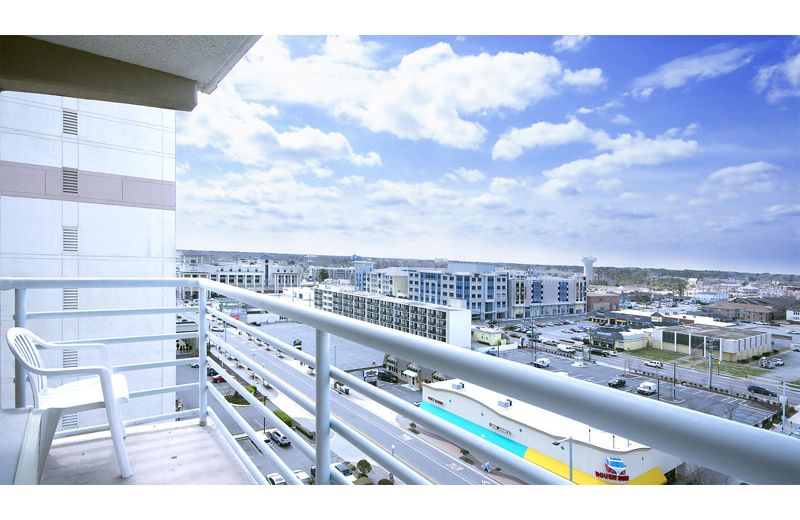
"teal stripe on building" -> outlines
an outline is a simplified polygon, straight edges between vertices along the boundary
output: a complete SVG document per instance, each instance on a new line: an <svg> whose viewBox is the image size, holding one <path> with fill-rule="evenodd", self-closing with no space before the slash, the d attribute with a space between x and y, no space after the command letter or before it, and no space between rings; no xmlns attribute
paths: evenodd
<svg viewBox="0 0 800 520"><path fill-rule="evenodd" d="M420 408L441 418L479 437L484 434L486 440L520 457L524 458L528 448L525 446L491 430L476 424L448 411L442 409L427 402L421 402Z"/></svg>

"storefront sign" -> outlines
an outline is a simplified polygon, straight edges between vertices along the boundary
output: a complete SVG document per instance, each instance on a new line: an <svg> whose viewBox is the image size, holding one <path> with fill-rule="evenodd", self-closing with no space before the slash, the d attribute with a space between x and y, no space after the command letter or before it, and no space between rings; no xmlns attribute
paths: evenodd
<svg viewBox="0 0 800 520"><path fill-rule="evenodd" d="M626 475L626 465L620 458L608 457L605 462L605 471L595 471L596 477L611 481L624 482L629 481L629 476Z"/></svg>
<svg viewBox="0 0 800 520"><path fill-rule="evenodd" d="M431 396L428 396L428 400L429 400L437 404L442 405L443 405L443 402Z"/></svg>
<svg viewBox="0 0 800 520"><path fill-rule="evenodd" d="M502 433L509 435L511 435L511 433L510 431L495 424L490 422L489 424L490 426L491 427L501 432Z"/></svg>

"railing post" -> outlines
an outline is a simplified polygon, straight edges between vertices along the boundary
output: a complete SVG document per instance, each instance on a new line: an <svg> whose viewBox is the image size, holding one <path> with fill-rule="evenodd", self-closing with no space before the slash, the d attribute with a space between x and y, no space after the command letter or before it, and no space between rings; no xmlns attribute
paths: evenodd
<svg viewBox="0 0 800 520"><path fill-rule="evenodd" d="M15 408L24 408L26 405L27 379L27 375L22 365L15 358L15 374L14 378L15 384ZM26 289L15 289L15 327L26 327Z"/></svg>
<svg viewBox="0 0 800 520"><path fill-rule="evenodd" d="M329 351L330 336L328 332L316 329L316 368L315 372L316 389L315 393L316 399L316 413L315 424L316 452L315 456L316 468L315 485L329 485L330 459L330 374Z"/></svg>
<svg viewBox="0 0 800 520"><path fill-rule="evenodd" d="M198 364L199 392L199 424L204 427L207 423L207 400L208 396L206 370L207 332L207 327L206 300L207 292L204 287L199 287L198 302L198 354L199 360Z"/></svg>

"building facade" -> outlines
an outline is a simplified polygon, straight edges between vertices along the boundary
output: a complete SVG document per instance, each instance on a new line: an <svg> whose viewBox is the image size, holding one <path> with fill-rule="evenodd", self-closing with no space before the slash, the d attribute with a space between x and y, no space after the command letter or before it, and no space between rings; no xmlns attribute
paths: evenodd
<svg viewBox="0 0 800 520"><path fill-rule="evenodd" d="M309 266L308 269L308 276L306 277L316 282L320 276L320 274L324 269L327 273L326 279L348 280L353 281L355 269L354 267L331 267Z"/></svg>
<svg viewBox="0 0 800 520"><path fill-rule="evenodd" d="M528 318L585 313L587 301L587 284L586 279L583 275L561 276L542 276L519 272L511 272L509 278L508 301L507 305L509 318Z"/></svg>
<svg viewBox="0 0 800 520"><path fill-rule="evenodd" d="M772 320L774 316L774 309L768 306L752 304L731 302L718 302L711 305L711 309L716 313L720 314L730 319L753 322L768 322Z"/></svg>
<svg viewBox="0 0 800 520"><path fill-rule="evenodd" d="M176 272L175 226L175 114L170 110L54 96L0 91L0 277L114 277L173 278ZM171 307L175 305L175 289L111 289L29 290L28 311ZM29 328L49 341L175 333L176 325L174 315L50 319L29 322ZM175 359L175 340L110 345L114 365ZM123 416L148 416L175 411L174 392L133 399L122 408ZM174 385L175 371L170 367L125 373L131 390ZM7 347L0 349L0 401L3 407L14 406L14 361ZM45 365L60 366L91 364L92 356L88 351L49 352L44 353ZM103 409L64 415L61 428L77 428L105 422ZM13 323L13 292L5 291L0 302L2 336Z"/></svg>
<svg viewBox="0 0 800 520"><path fill-rule="evenodd" d="M715 358L721 348L722 360L732 362L749 359L753 356L759 356L772 351L772 342L771 333L754 330L748 330L731 327L724 327L709 325L692 324L672 327L654 329L651 342L652 347L673 352L696 355L705 357L709 349L715 352Z"/></svg>
<svg viewBox="0 0 800 520"><path fill-rule="evenodd" d="M620 304L621 296L607 293L589 293L587 297L587 312L598 311L618 311L620 308Z"/></svg>
<svg viewBox="0 0 800 520"><path fill-rule="evenodd" d="M366 291L384 295L391 295L395 296L408 294L408 269L395 267L366 272Z"/></svg>
<svg viewBox="0 0 800 520"><path fill-rule="evenodd" d="M374 324L466 348L470 348L471 343L469 314L466 310L438 305L422 303L364 292L342 290L333 286L322 285L314 289L314 306L319 309Z"/></svg>
<svg viewBox="0 0 800 520"><path fill-rule="evenodd" d="M419 408L439 417L516 455L566 478L569 478L570 452L564 441L566 437L572 437L573 463L573 481L580 485L660 484L667 482L665 474L677 469L684 461L668 454L518 400L513 400L496 392L460 380L447 380L423 385L423 397Z"/></svg>
<svg viewBox="0 0 800 520"><path fill-rule="evenodd" d="M353 282L356 289L360 291L366 291L366 273L373 271L374 266L374 262L370 261L353 261L354 273L354 277Z"/></svg>

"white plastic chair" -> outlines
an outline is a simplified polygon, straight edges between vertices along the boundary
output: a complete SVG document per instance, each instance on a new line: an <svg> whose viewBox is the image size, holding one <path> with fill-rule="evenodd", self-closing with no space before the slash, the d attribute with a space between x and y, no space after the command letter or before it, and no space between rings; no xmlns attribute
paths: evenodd
<svg viewBox="0 0 800 520"><path fill-rule="evenodd" d="M75 413L86 410L105 407L115 451L122 477L128 479L132 474L123 439L126 435L118 404L128 402L128 390L126 378L121 374L114 374L108 346L100 343L70 344L65 343L57 344L47 342L26 329L15 327L8 330L6 339L9 347L15 357L23 366L27 374L31 389L35 408L47 411L42 433L42 450L43 456L40 462L40 473L50 448L58 421L63 413ZM102 366L86 366L71 368L44 368L38 348L61 349L93 348L100 351L102 358ZM97 376L66 383L55 388L47 387L47 377L69 377L86 375Z"/></svg>

